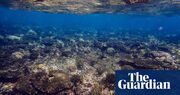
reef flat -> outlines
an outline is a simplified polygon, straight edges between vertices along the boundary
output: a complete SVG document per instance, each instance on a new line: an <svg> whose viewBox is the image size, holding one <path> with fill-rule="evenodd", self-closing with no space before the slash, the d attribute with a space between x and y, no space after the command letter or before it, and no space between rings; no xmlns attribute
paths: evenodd
<svg viewBox="0 0 180 95"><path fill-rule="evenodd" d="M180 34L176 34L160 32L155 32L142 30L142 31L114 29L108 29L80 28L65 28L33 26L10 25L1 24L0 29L0 94L15 94L22 95L26 94L51 95L114 95L114 83L115 79L114 72L116 70L133 70L137 69L166 70L180 70Z"/></svg>
<svg viewBox="0 0 180 95"><path fill-rule="evenodd" d="M1 6L4 6L9 7L15 9L33 10L46 12L57 13L100 13L141 13L160 14L180 14L180 10L179 12L180 6L180 1L178 0L1 0L0 3Z"/></svg>

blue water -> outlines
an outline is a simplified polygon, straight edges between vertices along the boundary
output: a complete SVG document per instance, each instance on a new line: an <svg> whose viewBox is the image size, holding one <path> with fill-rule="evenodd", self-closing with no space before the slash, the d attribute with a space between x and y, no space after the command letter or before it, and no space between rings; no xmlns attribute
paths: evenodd
<svg viewBox="0 0 180 95"><path fill-rule="evenodd" d="M158 15L138 14L55 14L51 13L35 12L30 11L14 10L0 7L0 11L1 15L0 16L0 23L5 24L11 24L26 25L39 26L46 27L53 26L51 27L70 28L85 28L104 29L112 29L131 30L139 30L155 32L161 31L165 31L169 33L180 32L180 16L178 15L174 15L169 16L165 15Z"/></svg>

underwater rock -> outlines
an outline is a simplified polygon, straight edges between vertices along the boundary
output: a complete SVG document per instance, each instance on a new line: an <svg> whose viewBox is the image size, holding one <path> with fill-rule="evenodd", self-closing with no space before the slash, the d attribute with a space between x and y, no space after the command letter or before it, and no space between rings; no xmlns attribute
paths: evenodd
<svg viewBox="0 0 180 95"><path fill-rule="evenodd" d="M70 41L71 42L74 44L75 42L76 44L76 40L71 38Z"/></svg>
<svg viewBox="0 0 180 95"><path fill-rule="evenodd" d="M72 85L69 77L67 74L61 71L57 71L53 70L48 72L50 73L49 74L45 72L38 72L24 77L20 78L16 85L15 90L20 93L23 94L21 93L32 94L55 94L66 91L70 89Z"/></svg>
<svg viewBox="0 0 180 95"><path fill-rule="evenodd" d="M14 92L21 94L27 94L32 95L38 93L38 91L36 91L36 90L33 86L31 80L29 76L23 76L25 77L21 77L16 83L16 86L14 88Z"/></svg>
<svg viewBox="0 0 180 95"><path fill-rule="evenodd" d="M170 47L166 46L157 46L157 47L159 51L170 52L174 50Z"/></svg>
<svg viewBox="0 0 180 95"><path fill-rule="evenodd" d="M153 51L151 52L154 58L155 57L170 57L171 55L169 53L161 51Z"/></svg>
<svg viewBox="0 0 180 95"><path fill-rule="evenodd" d="M80 43L81 42L85 42L86 41L82 38L79 38Z"/></svg>
<svg viewBox="0 0 180 95"><path fill-rule="evenodd" d="M83 70L85 68L86 64L85 65L86 61L85 60L81 58L77 58L77 65L76 65L78 70Z"/></svg>
<svg viewBox="0 0 180 95"><path fill-rule="evenodd" d="M12 54L12 58L17 59L22 59L25 55L21 52L15 52L13 53Z"/></svg>
<svg viewBox="0 0 180 95"><path fill-rule="evenodd" d="M46 37L41 40L42 41L42 45L43 44L46 46L52 46L53 45L55 41L53 40L56 40L52 38L54 37Z"/></svg>
<svg viewBox="0 0 180 95"><path fill-rule="evenodd" d="M161 42L154 36L150 35L148 36L149 44L156 45L157 45Z"/></svg>
<svg viewBox="0 0 180 95"><path fill-rule="evenodd" d="M78 95L91 95L91 94L93 91L95 87L95 84L98 84L97 80L98 82L97 78L98 79L95 75L95 71L93 70L89 70L87 71L83 74L82 75L82 83L79 84L75 89L75 93Z"/></svg>
<svg viewBox="0 0 180 95"><path fill-rule="evenodd" d="M87 53L87 54L91 52L91 48L89 47L79 47L79 50L82 52Z"/></svg>
<svg viewBox="0 0 180 95"><path fill-rule="evenodd" d="M15 41L13 40L17 41L20 41L21 39L21 37L13 35L10 35L6 37L7 39Z"/></svg>
<svg viewBox="0 0 180 95"><path fill-rule="evenodd" d="M174 64L174 59L173 58L169 53L161 51L153 51L151 52L153 56L156 60L167 62L173 64Z"/></svg>
<svg viewBox="0 0 180 95"><path fill-rule="evenodd" d="M113 5L126 5L126 3L122 0L109 0L109 3L108 0L99 0L103 3L106 3L106 5L108 1L108 4Z"/></svg>
<svg viewBox="0 0 180 95"><path fill-rule="evenodd" d="M70 74L76 74L78 69L77 68L77 63L75 58L62 58L61 60L55 59L50 60L47 64L49 65L47 65L48 67L48 68L52 69L61 70L66 72Z"/></svg>
<svg viewBox="0 0 180 95"><path fill-rule="evenodd" d="M3 82L14 82L18 80L16 79L18 79L21 74L22 76L22 72L23 72L19 67L19 70L15 69L4 70L0 70L0 81ZM16 68L18 68L17 66Z"/></svg>
<svg viewBox="0 0 180 95"><path fill-rule="evenodd" d="M29 31L28 29L27 35L37 35L37 34L34 30L30 29Z"/></svg>
<svg viewBox="0 0 180 95"><path fill-rule="evenodd" d="M31 53L29 57L32 61L33 60L37 59L40 53L36 50L32 50L30 51Z"/></svg>
<svg viewBox="0 0 180 95"><path fill-rule="evenodd" d="M4 36L0 35L0 40L3 40L4 38Z"/></svg>
<svg viewBox="0 0 180 95"><path fill-rule="evenodd" d="M107 48L107 44L108 43L104 42L95 41L94 43L94 47L98 48L103 51L105 51Z"/></svg>
<svg viewBox="0 0 180 95"><path fill-rule="evenodd" d="M162 67L163 63L155 60L149 59L137 59L133 60L135 61L133 65L130 65L136 68L137 69L164 69L163 65Z"/></svg>
<svg viewBox="0 0 180 95"><path fill-rule="evenodd" d="M179 58L180 56L180 50L177 50L176 53Z"/></svg>
<svg viewBox="0 0 180 95"><path fill-rule="evenodd" d="M103 93L103 88L100 84L96 83L95 85L94 83L94 86L92 90L89 95L106 95L104 94ZM105 93L109 95L111 94Z"/></svg>
<svg viewBox="0 0 180 95"><path fill-rule="evenodd" d="M2 84L2 86L0 88L0 94L4 94L2 95L7 94L12 94L13 93L13 89L15 85L14 83L6 83Z"/></svg>
<svg viewBox="0 0 180 95"><path fill-rule="evenodd" d="M13 49L10 48L10 51L7 46L6 48L5 46L6 50L7 48L8 50L1 51L0 58L0 82L12 82L14 83L19 77L19 76L23 74L25 67L25 60L27 59L22 59L24 60L20 59L23 58L21 53L19 54L20 53L15 54L17 53L11 54L11 52L13 53Z"/></svg>
<svg viewBox="0 0 180 95"><path fill-rule="evenodd" d="M34 2L42 2L46 0L44 0L31 0Z"/></svg>
<svg viewBox="0 0 180 95"><path fill-rule="evenodd" d="M129 65L124 65L120 68L123 70L135 70L135 68L133 66Z"/></svg>
<svg viewBox="0 0 180 95"><path fill-rule="evenodd" d="M171 63L166 63L158 60L149 58L145 59L141 58L143 59L139 58L135 58L137 59L133 59L132 61L122 60L121 59L118 63L122 68L123 69L147 69L145 70L149 69L162 70L166 69L173 70L177 70L179 66L170 64ZM129 66L128 67L128 68L125 67Z"/></svg>
<svg viewBox="0 0 180 95"><path fill-rule="evenodd" d="M82 76L77 74L78 75L72 75L70 79L73 84L73 86L77 87L79 85L83 82L83 77Z"/></svg>
<svg viewBox="0 0 180 95"><path fill-rule="evenodd" d="M6 43L4 38L6 38L4 36L0 35L0 42L1 44L0 45L2 45Z"/></svg>
<svg viewBox="0 0 180 95"><path fill-rule="evenodd" d="M71 49L72 48L67 48L62 51L62 56L68 57L72 56L72 52L73 53Z"/></svg>
<svg viewBox="0 0 180 95"><path fill-rule="evenodd" d="M107 47L107 52L108 54L112 54L115 53L115 49L110 47L108 49Z"/></svg>
<svg viewBox="0 0 180 95"><path fill-rule="evenodd" d="M113 48L117 50L118 52L127 53L131 53L131 49L127 46L125 44L112 42L111 44Z"/></svg>
<svg viewBox="0 0 180 95"><path fill-rule="evenodd" d="M57 41L56 45L61 48L65 46L64 42L61 40L57 40Z"/></svg>
<svg viewBox="0 0 180 95"><path fill-rule="evenodd" d="M67 69L71 72L75 72L77 70L76 61L77 60L70 58L72 59L66 59L66 62L64 63L67 67Z"/></svg>
<svg viewBox="0 0 180 95"><path fill-rule="evenodd" d="M133 66L137 69L148 69L163 70L178 70L179 69L179 65L168 63L163 62L155 59L135 59L134 62L135 64L131 66Z"/></svg>
<svg viewBox="0 0 180 95"><path fill-rule="evenodd" d="M113 73L109 73L105 75L107 76L106 77L102 79L102 81L103 85L111 90L114 90L115 88L115 74Z"/></svg>
<svg viewBox="0 0 180 95"><path fill-rule="evenodd" d="M29 56L31 54L27 51L23 51L25 50L21 51L17 51L12 53L11 57L14 59L21 59L25 57L25 56Z"/></svg>
<svg viewBox="0 0 180 95"><path fill-rule="evenodd" d="M91 65L95 68L98 75L101 75L105 72L114 72L116 70L121 70L121 67L115 63L119 62L120 59L119 56L113 55L115 56L108 56L107 58L99 59L93 63L95 64Z"/></svg>
<svg viewBox="0 0 180 95"><path fill-rule="evenodd" d="M70 79L67 73L61 72L63 71L59 71L55 70L57 71L50 71L49 74L50 77L48 83L49 81L48 85L47 89L46 89L48 93L54 93L69 89L70 89L72 85L70 81Z"/></svg>
<svg viewBox="0 0 180 95"><path fill-rule="evenodd" d="M37 35L39 34L35 31L36 30L31 29L27 30L27 31L23 37L23 40L29 42L29 43L33 43L38 41L41 40L41 35Z"/></svg>
<svg viewBox="0 0 180 95"><path fill-rule="evenodd" d="M151 0L122 0L124 1L128 4L141 3L147 3Z"/></svg>
<svg viewBox="0 0 180 95"><path fill-rule="evenodd" d="M145 55L148 51L149 50L144 49L140 49L138 52L138 59L140 57L144 57Z"/></svg>
<svg viewBox="0 0 180 95"><path fill-rule="evenodd" d="M30 68L33 70L31 70L33 73L42 72L42 71L48 73L50 72L48 71L52 69L45 64L41 64L37 63Z"/></svg>

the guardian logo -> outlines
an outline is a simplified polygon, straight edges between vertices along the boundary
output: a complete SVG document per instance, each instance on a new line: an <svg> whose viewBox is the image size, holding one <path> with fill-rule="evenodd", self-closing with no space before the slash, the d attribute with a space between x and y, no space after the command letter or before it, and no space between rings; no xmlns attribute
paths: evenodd
<svg viewBox="0 0 180 95"><path fill-rule="evenodd" d="M122 90L127 89L127 90L132 89L155 89L159 90L160 89L164 90L167 89L171 89L171 83L169 82L158 81L158 79L152 79L148 76L150 75L142 75L138 72L134 73L128 73L128 75L129 81L124 79L118 81L118 88Z"/></svg>

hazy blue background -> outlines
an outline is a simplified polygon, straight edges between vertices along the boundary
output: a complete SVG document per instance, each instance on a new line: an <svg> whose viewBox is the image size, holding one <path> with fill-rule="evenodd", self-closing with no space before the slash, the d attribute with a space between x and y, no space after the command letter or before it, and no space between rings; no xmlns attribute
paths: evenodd
<svg viewBox="0 0 180 95"><path fill-rule="evenodd" d="M165 15L158 15L138 14L54 14L50 13L34 12L18 10L12 10L5 8L0 7L0 23L3 24L14 24L31 25L35 25L33 26L39 25L43 27L48 26L68 28L70 27L73 28L84 28L88 27L97 29L99 28L108 29L137 30L146 30L154 32L161 30L161 31L172 32L180 32L180 16L178 15L169 15L171 16Z"/></svg>

